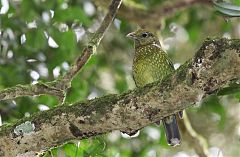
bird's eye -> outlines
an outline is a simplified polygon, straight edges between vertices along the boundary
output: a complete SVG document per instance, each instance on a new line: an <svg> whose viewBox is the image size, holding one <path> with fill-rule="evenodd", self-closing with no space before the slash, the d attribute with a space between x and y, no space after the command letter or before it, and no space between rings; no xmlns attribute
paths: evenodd
<svg viewBox="0 0 240 157"><path fill-rule="evenodd" d="M144 37L144 38L148 36L148 34L146 33L142 33L142 37Z"/></svg>

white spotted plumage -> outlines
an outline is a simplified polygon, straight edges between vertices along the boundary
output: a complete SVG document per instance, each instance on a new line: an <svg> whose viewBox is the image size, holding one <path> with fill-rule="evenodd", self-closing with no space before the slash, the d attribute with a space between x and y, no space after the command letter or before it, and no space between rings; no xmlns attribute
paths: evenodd
<svg viewBox="0 0 240 157"><path fill-rule="evenodd" d="M148 44L150 45L145 45L141 47L136 48L135 53L133 64L133 75L137 86L144 86L144 85L158 80L162 80L163 78L174 70L173 65L167 55L161 48L162 47L156 44Z"/></svg>
<svg viewBox="0 0 240 157"><path fill-rule="evenodd" d="M140 29L136 31L127 35L134 40L135 46L135 53L133 61L133 74L135 82L138 87L143 86L149 83L151 83L155 81L161 80L168 75L174 71L174 68L172 63L165 52L162 49L159 42L158 38L151 33L143 29ZM174 146L179 145L181 141L181 138L175 114L171 115L162 119L164 126L167 141L169 145Z"/></svg>

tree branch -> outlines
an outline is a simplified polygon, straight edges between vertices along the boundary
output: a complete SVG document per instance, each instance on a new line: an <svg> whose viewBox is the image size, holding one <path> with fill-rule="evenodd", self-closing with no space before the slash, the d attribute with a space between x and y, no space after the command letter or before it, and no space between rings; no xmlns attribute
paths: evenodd
<svg viewBox="0 0 240 157"><path fill-rule="evenodd" d="M0 100L14 99L15 98L25 96L33 96L47 94L53 95L57 97L58 97L59 101L63 102L65 98L65 93L67 89L71 87L71 81L77 74L89 59L98 46L105 33L115 17L117 11L121 4L122 0L112 0L112 3L110 4L108 12L104 18L100 26L97 31L96 31L88 44L84 49L81 56L77 59L76 63L71 67L67 74L57 80L52 81L50 82L42 83L38 83L34 85L18 85L14 87L8 88L1 91L0 92Z"/></svg>
<svg viewBox="0 0 240 157"><path fill-rule="evenodd" d="M168 1L164 2L150 10L146 10L139 8L130 7L123 4L120 8L118 14L119 17L124 19L130 22L136 23L142 27L150 27L154 29L159 28L161 25L162 21L161 19L174 15L177 11L179 11L196 4L200 4L209 5L212 3L211 0L181 0L179 1ZM101 6L106 7L108 1L97 0L93 0L97 6Z"/></svg>
<svg viewBox="0 0 240 157"><path fill-rule="evenodd" d="M101 25L98 29L94 34L89 43L84 49L82 54L77 60L74 66L72 66L68 73L64 76L63 80L67 80L67 82L71 82L71 81L76 74L78 73L88 60L91 56L98 46L106 31L112 22L115 17L116 13L120 6L122 1L120 0L113 0L111 4L108 9L109 10L105 17L104 18Z"/></svg>
<svg viewBox="0 0 240 157"><path fill-rule="evenodd" d="M37 95L48 94L56 96L59 98L62 97L63 91L62 89L58 88L55 87L56 80L52 82L42 83L40 82L36 84L32 85L31 84L27 85L17 85L13 87L7 88L1 91L0 92L0 100L14 99L15 98L23 96L33 96Z"/></svg>
<svg viewBox="0 0 240 157"><path fill-rule="evenodd" d="M74 104L70 106L61 106L42 112L35 114L30 117L24 118L13 125L9 126L2 126L0 129L0 156L24 156L45 150L73 139L81 139L109 132L113 130L120 130L125 132L129 132L140 129L165 117L191 106L200 101L204 97L210 94L215 93L227 85L229 81L240 80L240 40L225 39L206 40L200 49L196 54L194 58L190 60L183 65L172 75L160 82L156 82L126 93L119 95L110 95Z"/></svg>

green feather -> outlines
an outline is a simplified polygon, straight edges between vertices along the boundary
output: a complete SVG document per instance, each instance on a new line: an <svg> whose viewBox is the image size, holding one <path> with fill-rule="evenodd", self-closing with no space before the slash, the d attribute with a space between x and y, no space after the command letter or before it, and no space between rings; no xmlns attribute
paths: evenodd
<svg viewBox="0 0 240 157"><path fill-rule="evenodd" d="M147 44L149 45L140 46L135 49L135 53L133 63L133 75L136 86L143 86L149 83L151 83L158 80L162 80L165 77L174 71L174 69L173 65L171 61L165 52L161 49L160 45L152 44Z"/></svg>

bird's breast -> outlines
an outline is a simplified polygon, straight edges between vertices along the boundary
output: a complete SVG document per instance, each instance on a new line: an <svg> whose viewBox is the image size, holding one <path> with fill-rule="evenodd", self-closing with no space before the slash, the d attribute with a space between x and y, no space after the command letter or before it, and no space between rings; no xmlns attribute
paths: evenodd
<svg viewBox="0 0 240 157"><path fill-rule="evenodd" d="M167 57L165 53L166 52L156 51L155 49L151 48L152 49L146 48L141 48L143 49L139 50L141 52L135 52L138 53L134 56L133 63L133 75L136 86L143 86L149 83L151 83L158 80L161 80L173 70L173 69L172 65L170 65L166 57Z"/></svg>
<svg viewBox="0 0 240 157"><path fill-rule="evenodd" d="M135 82L137 86L143 86L149 83L151 83L160 79L161 78L159 69L158 65L155 64L147 59L138 59L140 60L135 60L133 64L133 74Z"/></svg>

